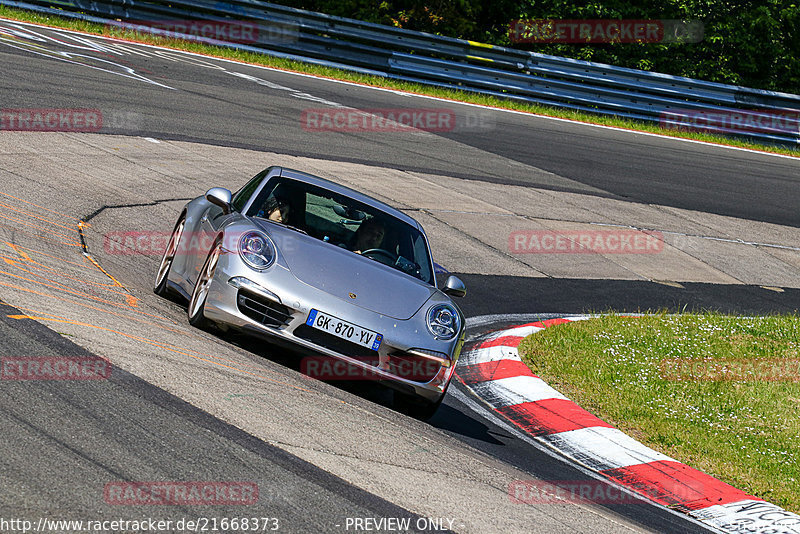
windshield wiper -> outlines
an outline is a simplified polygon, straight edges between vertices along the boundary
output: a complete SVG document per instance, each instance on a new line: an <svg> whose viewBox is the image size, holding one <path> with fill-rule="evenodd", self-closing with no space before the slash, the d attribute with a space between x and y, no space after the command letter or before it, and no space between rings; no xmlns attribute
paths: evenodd
<svg viewBox="0 0 800 534"><path fill-rule="evenodd" d="M277 224L281 224L286 227L307 235L309 235L307 231L299 227L291 225L280 223Z"/></svg>

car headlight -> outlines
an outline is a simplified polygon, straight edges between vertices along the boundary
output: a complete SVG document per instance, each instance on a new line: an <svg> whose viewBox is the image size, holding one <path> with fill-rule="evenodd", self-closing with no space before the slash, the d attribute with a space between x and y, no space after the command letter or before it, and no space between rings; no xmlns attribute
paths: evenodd
<svg viewBox="0 0 800 534"><path fill-rule="evenodd" d="M460 332L461 326L461 319L454 307L448 304L439 304L432 307L427 314L427 325L429 330L437 340L449 340L453 338Z"/></svg>
<svg viewBox="0 0 800 534"><path fill-rule="evenodd" d="M246 264L252 268L258 270L262 270L268 268L274 263L277 253L276 247L269 237L259 232L251 231L242 235L239 241L239 254Z"/></svg>

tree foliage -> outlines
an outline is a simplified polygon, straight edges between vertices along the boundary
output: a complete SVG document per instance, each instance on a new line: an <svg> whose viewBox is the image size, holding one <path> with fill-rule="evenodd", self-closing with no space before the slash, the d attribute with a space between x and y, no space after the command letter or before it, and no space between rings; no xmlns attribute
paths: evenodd
<svg viewBox="0 0 800 534"><path fill-rule="evenodd" d="M714 81L772 90L800 93L800 0L643 0L635 4L619 0L353 0L280 0L284 5L420 31L525 49L537 52ZM695 20L704 24L704 39L699 43L529 44L512 44L508 34L510 22L517 19L674 19Z"/></svg>

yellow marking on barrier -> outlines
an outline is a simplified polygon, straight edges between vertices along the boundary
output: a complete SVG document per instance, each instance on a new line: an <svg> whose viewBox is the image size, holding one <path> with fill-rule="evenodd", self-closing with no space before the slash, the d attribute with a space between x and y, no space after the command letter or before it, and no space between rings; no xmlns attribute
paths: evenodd
<svg viewBox="0 0 800 534"><path fill-rule="evenodd" d="M493 59L475 56L467 55L467 59L479 60L481 61L490 62L494 62L494 60Z"/></svg>
<svg viewBox="0 0 800 534"><path fill-rule="evenodd" d="M494 45L468 40L467 42L472 46L493 49L496 47Z"/></svg>

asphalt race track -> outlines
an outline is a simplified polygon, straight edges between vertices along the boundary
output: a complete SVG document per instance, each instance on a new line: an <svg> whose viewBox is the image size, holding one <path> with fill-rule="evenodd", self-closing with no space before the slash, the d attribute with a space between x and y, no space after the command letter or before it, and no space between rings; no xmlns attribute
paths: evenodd
<svg viewBox="0 0 800 534"><path fill-rule="evenodd" d="M97 519L277 517L281 532L366 532L372 524L353 520L408 519L419 532L703 532L703 527L681 515L650 504L513 503L508 487L518 480L590 481L590 475L535 445L484 409L479 401L454 384L446 403L427 425L394 412L387 392L366 384L332 386L300 375L295 357L236 336L214 336L188 327L183 306L153 296L151 285L160 258L156 247L129 247L125 232L170 232L182 204L215 185L235 189L266 165L281 164L336 179L401 208L425 224L439 265L463 278L469 290L462 307L467 316L570 312L711 309L741 313L785 312L800 309L800 214L793 199L800 198L800 162L793 159L471 107L129 44L118 44L0 21L1 109L89 109L101 112L104 126L96 133L1 132L0 140L0 355L103 357L114 365L108 380L72 382L3 381L0 506L1 518ZM103 496L109 482L152 481L243 481L258 486L258 502L248 505L116 506ZM447 109L457 118L454 129L441 132L318 132L303 127L304 110ZM653 254L545 254L526 241L524 250L515 249L515 234L554 231L657 231L663 245Z"/></svg>

